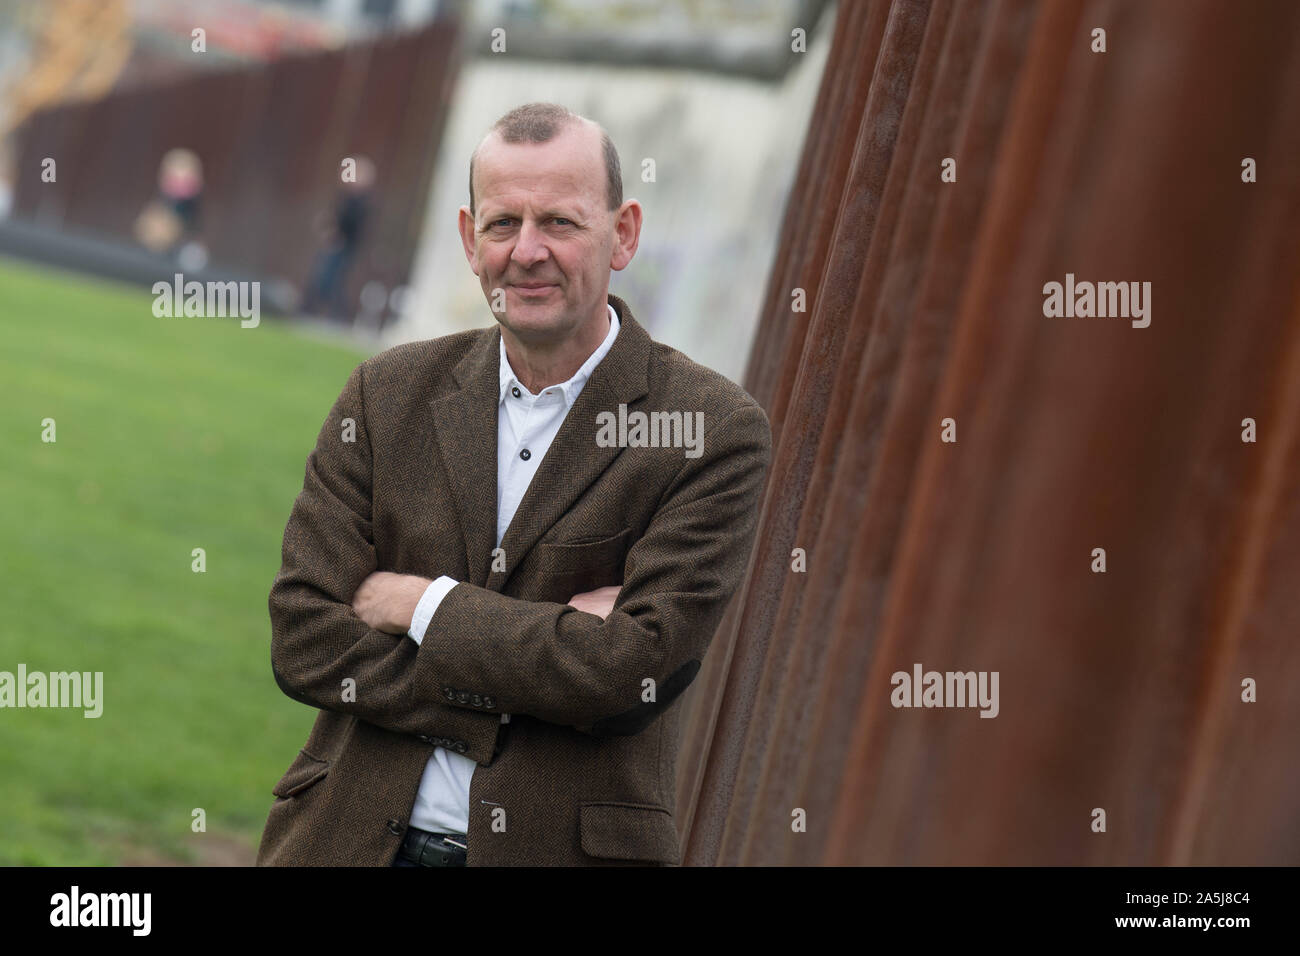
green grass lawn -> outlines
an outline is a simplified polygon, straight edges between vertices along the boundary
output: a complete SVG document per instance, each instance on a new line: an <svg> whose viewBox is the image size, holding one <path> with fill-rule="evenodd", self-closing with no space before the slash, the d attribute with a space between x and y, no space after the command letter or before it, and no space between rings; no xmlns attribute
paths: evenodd
<svg viewBox="0 0 1300 956"><path fill-rule="evenodd" d="M267 594L279 564L280 539L316 434L350 371L364 355L303 337L265 318L257 328L241 329L238 318L155 318L150 289L95 280L0 259L0 503L0 565L6 606L0 616L0 671L103 671L103 714L95 720L69 709L0 709L0 864L109 864L166 858L190 862L252 858L276 781L298 751L316 713L281 694L270 671ZM193 809L205 810L207 833L191 832ZM42 419L55 419L57 441L42 442ZM206 572L191 570L194 548L206 549Z"/></svg>

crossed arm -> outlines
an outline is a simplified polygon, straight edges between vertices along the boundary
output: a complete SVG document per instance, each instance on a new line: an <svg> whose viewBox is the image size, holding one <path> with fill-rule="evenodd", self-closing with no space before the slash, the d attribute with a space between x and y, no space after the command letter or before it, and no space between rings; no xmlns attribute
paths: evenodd
<svg viewBox="0 0 1300 956"><path fill-rule="evenodd" d="M690 684L748 561L772 439L766 417L756 404L742 405L711 429L709 455L686 460L665 493L652 520L627 556L622 587L608 610L609 589L575 596L569 604L524 601L462 581L445 595L420 644L401 636L428 579L401 575L371 578L379 570L372 537L371 458L365 424L362 368L349 378L308 459L304 484L286 528L282 566L270 593L273 671L281 688L293 698L316 707L350 713L391 730L413 734L472 735L470 757L492 746L501 713L524 714L596 735L639 733ZM347 416L357 423L356 443L339 443L337 423ZM467 693L479 703L466 703L446 694L448 686ZM339 694L342 683L350 678L356 691L352 699Z"/></svg>
<svg viewBox="0 0 1300 956"><path fill-rule="evenodd" d="M371 628L391 634L406 634L411 627L413 612L432 580L418 576L376 571L363 580L353 598L352 605L354 612ZM574 608L606 618L613 608L621 587L611 586L576 594L565 603Z"/></svg>

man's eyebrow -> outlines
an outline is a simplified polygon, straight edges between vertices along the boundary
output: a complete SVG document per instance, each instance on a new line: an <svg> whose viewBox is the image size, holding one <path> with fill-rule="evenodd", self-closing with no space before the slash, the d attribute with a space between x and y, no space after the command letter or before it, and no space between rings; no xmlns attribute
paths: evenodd
<svg viewBox="0 0 1300 956"><path fill-rule="evenodd" d="M565 218L577 223L585 222L585 218L577 207L571 210L564 210L556 208L547 209L541 213L541 217L545 219L554 217ZM507 209L487 211L485 208L482 212L484 225L489 225L499 219L506 218L519 218L514 211Z"/></svg>

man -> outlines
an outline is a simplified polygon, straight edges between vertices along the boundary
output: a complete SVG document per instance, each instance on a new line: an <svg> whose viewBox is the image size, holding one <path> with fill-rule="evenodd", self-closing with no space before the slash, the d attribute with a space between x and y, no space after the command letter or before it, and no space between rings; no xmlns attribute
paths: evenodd
<svg viewBox="0 0 1300 956"><path fill-rule="evenodd" d="M463 243L498 325L389 349L354 370L320 433L284 535L283 564L270 593L273 672L285 694L321 710L305 746L276 786L258 857L261 865L672 865L681 862L674 815L679 696L691 682L748 561L772 441L766 414L739 386L650 338L621 299L608 293L609 270L626 268L637 248L642 212L636 200L623 200L617 154L601 127L554 104L529 104L499 119L470 160L470 204L458 213Z"/></svg>

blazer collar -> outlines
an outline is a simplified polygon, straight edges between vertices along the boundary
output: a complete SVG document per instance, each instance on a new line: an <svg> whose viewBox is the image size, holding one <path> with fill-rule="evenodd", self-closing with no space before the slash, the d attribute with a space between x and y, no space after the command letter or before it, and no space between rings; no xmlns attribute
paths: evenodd
<svg viewBox="0 0 1300 956"><path fill-rule="evenodd" d="M465 542L469 582L499 592L528 552L621 452L619 447L598 447L595 441L597 412L617 412L619 404L630 405L648 394L648 369L653 341L622 299L609 293L608 300L618 314L621 328L605 358L599 363L568 413L530 484L501 542L504 561L493 561L497 513L497 418L499 402L500 326L486 327L452 372L458 388L431 401L435 436L452 488ZM444 572L439 569L429 569L430 577Z"/></svg>

